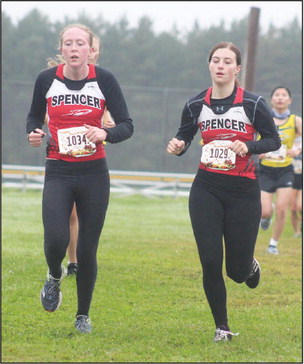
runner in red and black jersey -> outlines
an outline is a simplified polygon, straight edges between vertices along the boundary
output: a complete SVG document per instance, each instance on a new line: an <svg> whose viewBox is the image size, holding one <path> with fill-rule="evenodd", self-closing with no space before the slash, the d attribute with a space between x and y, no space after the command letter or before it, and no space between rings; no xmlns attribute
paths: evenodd
<svg viewBox="0 0 304 364"><path fill-rule="evenodd" d="M77 251L78 229L78 220L76 208L76 204L74 203L70 219L70 240L67 249L68 264L67 265L66 272L68 276L76 275L77 271ZM89 55L88 63L99 65L97 63L101 53L101 41L99 37L94 33L92 41L92 49ZM102 125L107 128L115 127L115 123L106 107L105 108L102 117ZM57 66L62 63L65 63L60 54L57 54L55 58L48 58L48 66L49 68ZM46 117L46 124L48 121ZM103 142L104 144L107 142Z"/></svg>
<svg viewBox="0 0 304 364"><path fill-rule="evenodd" d="M167 151L171 154L182 155L189 147L196 133L200 130L203 144L200 164L190 192L189 201L189 211L203 271L203 285L213 316L216 328L214 341L230 340L232 336L228 324L226 300L226 290L222 272L223 258L223 238L225 245L226 270L228 277L238 283L246 282L247 286L254 288L258 285L260 277L260 265L254 257L254 251L261 214L260 189L258 180L259 154L278 149L281 144L269 107L263 98L239 87L237 80L237 76L241 69L241 53L233 43L221 42L213 47L209 55L209 66L212 82L212 87L189 99L184 107L180 127L177 134L168 144ZM259 133L262 140L256 140Z"/></svg>
<svg viewBox="0 0 304 364"><path fill-rule="evenodd" d="M41 292L41 302L46 311L53 312L60 307L62 296L60 285L64 270L62 264L69 241L69 220L74 203L76 203L79 226L77 250L78 269L76 278L77 284L78 307L75 324L77 330L82 333L92 332L89 316L89 311L97 273L96 253L99 239L103 226L109 199L110 183L105 151L103 142L118 143L130 138L133 133L133 125L120 86L112 73L100 67L87 63L92 48L93 34L88 27L78 24L71 24L61 31L60 42L60 50L65 63L41 72L36 79L31 108L28 114L26 127L29 143L34 147L40 147L45 134L42 129L46 112L48 117L48 130L47 153L43 199L44 249L47 263L49 268L47 279ZM113 128L105 128L101 122L105 107L109 110L116 124Z"/></svg>

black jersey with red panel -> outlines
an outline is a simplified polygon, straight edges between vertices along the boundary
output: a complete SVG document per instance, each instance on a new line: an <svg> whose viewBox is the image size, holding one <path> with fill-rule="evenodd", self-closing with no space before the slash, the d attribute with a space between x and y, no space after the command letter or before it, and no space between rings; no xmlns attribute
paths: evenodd
<svg viewBox="0 0 304 364"><path fill-rule="evenodd" d="M129 115L127 107L120 87L116 79L112 73L100 67L90 64L87 78L78 81L74 80L66 79L63 74L63 64L43 71L38 76L35 84L31 108L28 114L26 130L29 133L37 128L41 129L44 123L45 115L47 113L49 136L48 134L47 158L52 159L60 159L71 162L93 160L105 157L105 151L102 143L98 143L93 154L79 156L63 154L59 146L59 139L64 131L76 130L86 124L92 126L103 128L101 120L106 105L117 125L111 129L104 128L107 132L107 140L111 143L116 143L124 140L130 137L133 133L133 123Z"/></svg>
<svg viewBox="0 0 304 364"><path fill-rule="evenodd" d="M258 165L258 154L277 149L281 146L280 138L275 126L270 109L265 100L260 96L258 96L239 87L235 87L234 91L229 97L222 99L211 99L212 87L206 90L188 100L183 110L181 124L176 137L177 138L186 142L185 152L188 149L195 134L200 130L204 146L211 142L220 141L232 141L239 140L245 143L248 148L248 153L243 157L237 155L234 168L225 170L211 168L201 162L198 168L216 173L224 173L228 175L235 175L255 179ZM261 139L257 140L258 133L261 135Z"/></svg>

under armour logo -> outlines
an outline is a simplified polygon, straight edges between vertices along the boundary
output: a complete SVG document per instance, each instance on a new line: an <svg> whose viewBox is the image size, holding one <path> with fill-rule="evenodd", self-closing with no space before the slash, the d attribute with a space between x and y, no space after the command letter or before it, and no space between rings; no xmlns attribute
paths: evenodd
<svg viewBox="0 0 304 364"><path fill-rule="evenodd" d="M216 112L224 111L224 107L222 106L216 106Z"/></svg>

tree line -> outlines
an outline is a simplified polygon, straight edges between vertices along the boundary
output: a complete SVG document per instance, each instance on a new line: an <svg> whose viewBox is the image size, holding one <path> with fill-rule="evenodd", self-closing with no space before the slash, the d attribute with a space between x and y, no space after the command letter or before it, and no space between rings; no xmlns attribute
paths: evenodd
<svg viewBox="0 0 304 364"><path fill-rule="evenodd" d="M2 78L3 90L2 99L3 163L33 165L44 165L44 150L33 150L26 144L25 127L25 119L30 106L34 82L39 72L47 67L47 58L54 57L58 52L59 33L69 23L82 23L88 25L102 40L102 51L99 65L113 72L122 86L135 127L135 132L131 140L116 146L108 146L111 169L140 170L165 170L175 172L193 172L197 164L198 155L195 147L193 153L193 163L191 153L180 162L169 162L166 156L162 155L166 141L176 133L179 124L181 111L188 97L210 85L210 78L207 63L208 53L215 43L222 41L231 41L236 44L244 55L246 49L248 18L232 22L228 28L222 20L218 25L205 28L195 21L190 31L182 33L174 26L169 32L156 33L153 28L153 21L147 16L141 18L136 27L131 27L125 17L114 23L109 23L101 16L94 20L84 13L75 18L66 18L62 21L51 22L48 17L33 9L15 25L3 11L2 18ZM293 98L293 112L300 114L302 107L302 29L296 17L291 23L281 27L270 26L264 33L260 32L258 40L255 74L255 91L267 99L272 89L278 85L285 85L290 88ZM131 161L127 154L131 152L132 156Z"/></svg>

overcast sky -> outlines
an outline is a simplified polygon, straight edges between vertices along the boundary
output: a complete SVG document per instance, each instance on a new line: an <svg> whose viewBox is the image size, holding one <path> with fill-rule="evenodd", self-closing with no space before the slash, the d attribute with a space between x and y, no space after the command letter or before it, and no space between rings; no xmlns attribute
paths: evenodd
<svg viewBox="0 0 304 364"><path fill-rule="evenodd" d="M201 28L208 28L212 25L216 25L223 20L226 27L230 25L232 20L239 20L249 15L251 7L256 7L260 9L260 24L262 31L266 31L270 23L278 27L288 25L296 16L302 25L302 1L187 1L1 1L2 12L5 12L15 24L27 14L31 9L36 8L43 14L48 16L51 22L64 20L64 16L75 17L84 12L94 19L101 15L105 21L112 23L117 22L122 16L126 16L131 27L136 27L140 18L147 15L153 22L153 28L155 32L170 31L174 24L182 32L191 30L195 20L197 20Z"/></svg>

